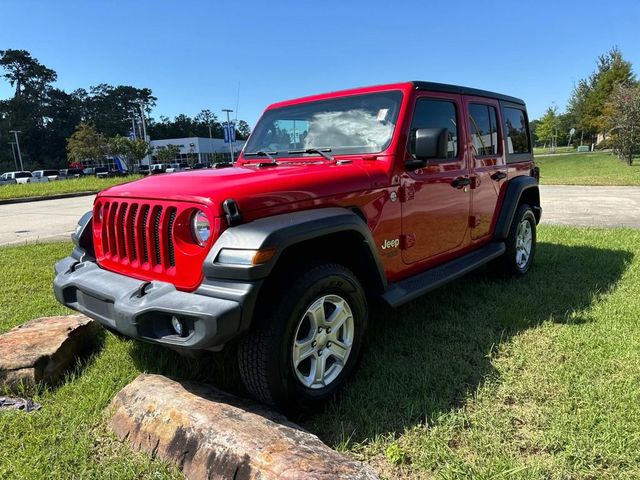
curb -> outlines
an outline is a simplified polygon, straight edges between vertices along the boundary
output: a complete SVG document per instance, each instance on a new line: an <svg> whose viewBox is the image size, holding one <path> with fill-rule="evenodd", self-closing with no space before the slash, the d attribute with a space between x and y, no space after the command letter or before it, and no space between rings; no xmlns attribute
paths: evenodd
<svg viewBox="0 0 640 480"><path fill-rule="evenodd" d="M93 191L87 191L70 193L39 197L28 197L8 199L4 199L0 200L0 205L35 202L42 201L60 199L77 197L93 195L97 194L99 190Z"/></svg>

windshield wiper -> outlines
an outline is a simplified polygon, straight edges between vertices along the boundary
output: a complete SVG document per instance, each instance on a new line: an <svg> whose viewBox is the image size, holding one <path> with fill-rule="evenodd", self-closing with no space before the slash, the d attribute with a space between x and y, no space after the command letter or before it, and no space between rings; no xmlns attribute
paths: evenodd
<svg viewBox="0 0 640 480"><path fill-rule="evenodd" d="M311 154L315 153L320 155L331 162L335 162L335 158L327 153L325 152L330 152L333 150L330 148L309 148L302 150L292 150L288 151L288 154Z"/></svg>
<svg viewBox="0 0 640 480"><path fill-rule="evenodd" d="M276 151L270 152L262 151L259 151L255 152L243 153L243 157L250 156L260 156L269 158L272 164L277 165L278 163L276 159L273 155L277 155L279 153Z"/></svg>

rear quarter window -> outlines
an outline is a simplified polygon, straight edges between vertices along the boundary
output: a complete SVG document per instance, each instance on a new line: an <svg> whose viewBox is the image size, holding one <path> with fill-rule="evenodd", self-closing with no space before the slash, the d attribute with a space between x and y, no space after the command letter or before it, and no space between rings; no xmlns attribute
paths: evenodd
<svg viewBox="0 0 640 480"><path fill-rule="evenodd" d="M530 158L532 153L527 114L524 108L520 108L515 106L503 106L502 110L505 146L505 150L508 162L524 161Z"/></svg>

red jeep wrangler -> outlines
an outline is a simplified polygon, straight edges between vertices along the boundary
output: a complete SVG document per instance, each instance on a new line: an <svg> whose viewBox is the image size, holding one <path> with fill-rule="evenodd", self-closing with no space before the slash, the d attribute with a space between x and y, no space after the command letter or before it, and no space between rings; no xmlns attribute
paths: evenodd
<svg viewBox="0 0 640 480"><path fill-rule="evenodd" d="M218 350L237 338L240 369L245 386L256 398L276 406L296 408L325 400L344 384L359 359L367 324L369 302L378 299L395 308L488 262L511 274L522 275L529 271L535 251L536 227L541 215L537 169L534 165L525 103L517 98L464 87L422 82L410 82L343 91L274 104L265 111L235 165L218 163L214 169L159 175L107 189L97 196L93 210L81 218L73 238L75 245L72 255L56 263L55 292L59 301L126 336L163 345L179 351Z"/></svg>

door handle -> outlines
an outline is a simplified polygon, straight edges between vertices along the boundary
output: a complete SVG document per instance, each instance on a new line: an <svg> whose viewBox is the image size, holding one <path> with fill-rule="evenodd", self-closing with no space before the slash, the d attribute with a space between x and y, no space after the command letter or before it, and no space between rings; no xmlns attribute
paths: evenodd
<svg viewBox="0 0 640 480"><path fill-rule="evenodd" d="M490 177L492 180L499 181L507 177L507 174L503 172L497 172L493 174Z"/></svg>
<svg viewBox="0 0 640 480"><path fill-rule="evenodd" d="M471 184L471 180L469 178L465 177L459 177L457 178L451 182L451 186L458 189L467 186Z"/></svg>

